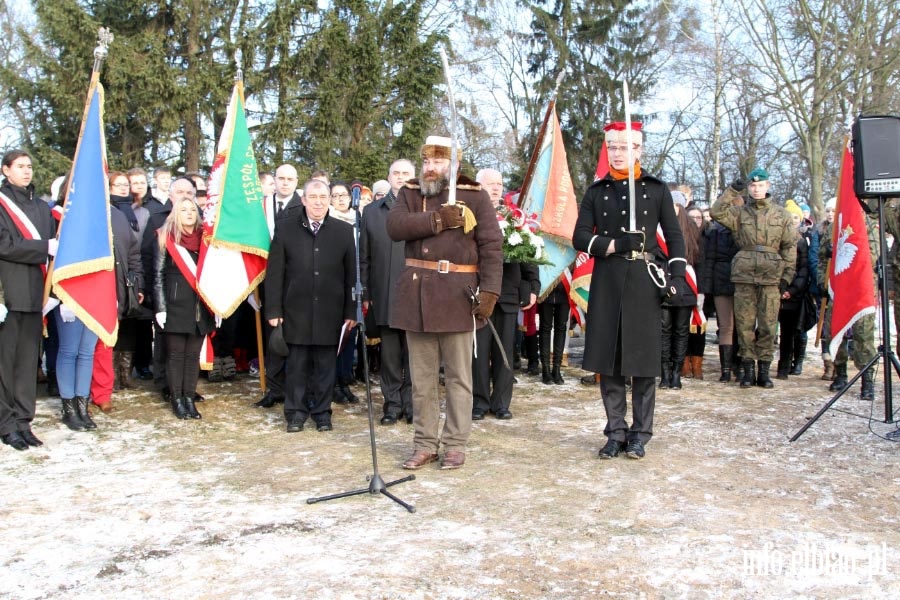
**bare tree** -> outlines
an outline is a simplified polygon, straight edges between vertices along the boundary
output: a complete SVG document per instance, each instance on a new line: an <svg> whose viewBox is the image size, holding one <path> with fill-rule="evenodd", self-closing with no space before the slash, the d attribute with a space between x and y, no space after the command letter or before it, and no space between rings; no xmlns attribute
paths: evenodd
<svg viewBox="0 0 900 600"><path fill-rule="evenodd" d="M830 149L842 143L842 129L856 110L888 106L892 100L891 85L895 87L900 58L900 33L895 2L888 0L737 0L736 7L748 43L735 46L742 58L742 66L752 75L742 82L745 88L754 90L762 105L779 115L789 126L799 145L809 178L810 206L817 211L823 206L823 191L836 175L837 165L829 165L826 160Z"/></svg>

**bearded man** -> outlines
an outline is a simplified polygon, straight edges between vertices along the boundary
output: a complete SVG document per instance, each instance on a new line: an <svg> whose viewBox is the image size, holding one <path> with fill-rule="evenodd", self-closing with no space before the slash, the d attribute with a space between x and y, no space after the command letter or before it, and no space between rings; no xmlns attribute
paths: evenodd
<svg viewBox="0 0 900 600"><path fill-rule="evenodd" d="M412 384L414 436L414 452L403 464L404 469L418 469L438 459L439 445L443 442L445 451L441 469L457 469L465 464L465 448L470 434L473 398L472 379L472 353L475 329L484 326L491 315L501 290L502 268L502 238L492 201L479 184L463 176L456 178L456 204L448 203L451 160L451 139L430 135L421 150L422 166L421 177L406 182L386 220L387 233L393 240L405 242L405 268L395 283L390 327L406 331ZM439 372L443 363L446 391L446 421L441 435L440 429L440 395ZM477 292L473 301L469 290Z"/></svg>

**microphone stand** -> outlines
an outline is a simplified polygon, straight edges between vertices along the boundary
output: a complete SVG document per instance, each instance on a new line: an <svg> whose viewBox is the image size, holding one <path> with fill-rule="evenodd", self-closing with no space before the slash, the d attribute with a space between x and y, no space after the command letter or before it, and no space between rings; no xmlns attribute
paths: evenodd
<svg viewBox="0 0 900 600"><path fill-rule="evenodd" d="M367 477L368 487L319 497L307 498L307 504L311 504L368 493L372 495L382 494L402 506L410 513L414 513L416 508L392 494L387 488L407 481L414 480L416 476L412 474L397 480L385 483L379 472L377 458L377 452L375 436L375 421L369 374L368 356L365 351L366 333L362 304L363 288L361 280L360 257L361 212L359 207L360 195L360 189L358 184L354 184L351 189L352 197L352 207L355 213L356 223L354 234L355 240L355 254L356 282L354 287L353 296L356 303L356 320L359 325L359 331L363 344L362 358L364 367L364 373L373 473Z"/></svg>

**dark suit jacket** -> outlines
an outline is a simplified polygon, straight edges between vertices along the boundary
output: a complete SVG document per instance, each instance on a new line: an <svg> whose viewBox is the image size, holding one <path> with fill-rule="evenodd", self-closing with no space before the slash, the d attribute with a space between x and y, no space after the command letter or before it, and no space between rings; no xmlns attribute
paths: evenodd
<svg viewBox="0 0 900 600"><path fill-rule="evenodd" d="M540 291L540 283L538 266L534 265L515 263L503 263L503 276L500 296L497 303L497 309L507 313L516 312L523 306L527 305L530 299L530 294L534 293L537 297Z"/></svg>
<svg viewBox="0 0 900 600"><path fill-rule="evenodd" d="M267 302L265 313L267 319L284 318L284 338L288 344L307 345L337 345L344 320L356 318L351 291L355 281L355 245L352 226L326 214L317 235L313 236L305 209L300 209L278 219L270 251L265 286Z"/></svg>

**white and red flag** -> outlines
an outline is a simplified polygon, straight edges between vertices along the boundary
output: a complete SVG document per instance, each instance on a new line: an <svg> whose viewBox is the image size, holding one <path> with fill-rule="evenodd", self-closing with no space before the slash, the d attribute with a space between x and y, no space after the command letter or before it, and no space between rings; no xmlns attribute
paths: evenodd
<svg viewBox="0 0 900 600"><path fill-rule="evenodd" d="M829 350L834 357L847 330L858 320L866 315L875 313L877 304L873 273L873 261L870 253L866 221L862 208L854 191L853 182L854 162L848 139L843 152L832 240L833 247L832 258L829 267L829 293L832 303L831 330L833 334Z"/></svg>

